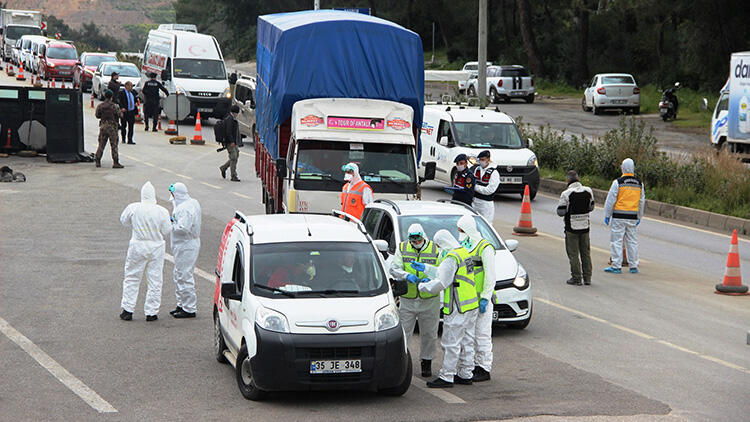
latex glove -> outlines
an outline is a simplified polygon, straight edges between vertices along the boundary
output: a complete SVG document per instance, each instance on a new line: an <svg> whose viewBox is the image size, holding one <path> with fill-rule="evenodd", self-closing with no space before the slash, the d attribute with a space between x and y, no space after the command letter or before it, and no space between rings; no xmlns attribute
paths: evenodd
<svg viewBox="0 0 750 422"><path fill-rule="evenodd" d="M412 268L417 271L424 272L425 270L425 264L420 262L411 262L410 264L411 268Z"/></svg>
<svg viewBox="0 0 750 422"><path fill-rule="evenodd" d="M642 219L638 219L636 225L637 226L640 224L641 220Z"/></svg>
<svg viewBox="0 0 750 422"><path fill-rule="evenodd" d="M408 282L415 284L417 284L420 282L420 278L413 274L409 274L406 278Z"/></svg>
<svg viewBox="0 0 750 422"><path fill-rule="evenodd" d="M609 225L610 221L610 217L605 217L604 219L605 225Z"/></svg>
<svg viewBox="0 0 750 422"><path fill-rule="evenodd" d="M481 313L485 313L487 308L488 302L488 300L483 298L479 300L479 312Z"/></svg>
<svg viewBox="0 0 750 422"><path fill-rule="evenodd" d="M424 278L420 280L420 283L426 283L430 281L430 279L428 278Z"/></svg>
<svg viewBox="0 0 750 422"><path fill-rule="evenodd" d="M452 194L455 192L451 189L452 188L447 186L442 189L447 193Z"/></svg>
<svg viewBox="0 0 750 422"><path fill-rule="evenodd" d="M170 216L170 219L173 224L175 221L174 216Z"/></svg>

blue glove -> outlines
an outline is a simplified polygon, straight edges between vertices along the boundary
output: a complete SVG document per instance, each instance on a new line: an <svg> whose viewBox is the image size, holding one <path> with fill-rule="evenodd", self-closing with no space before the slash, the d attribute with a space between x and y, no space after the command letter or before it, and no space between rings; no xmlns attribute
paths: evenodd
<svg viewBox="0 0 750 422"><path fill-rule="evenodd" d="M420 280L417 276L413 274L409 274L406 278L408 282L415 284L418 284Z"/></svg>
<svg viewBox="0 0 750 422"><path fill-rule="evenodd" d="M638 219L636 225L637 226L640 224L641 220L642 219Z"/></svg>
<svg viewBox="0 0 750 422"><path fill-rule="evenodd" d="M412 268L417 271L424 272L425 270L425 264L420 262L411 262L410 264L411 268Z"/></svg>
<svg viewBox="0 0 750 422"><path fill-rule="evenodd" d="M485 313L488 304L488 300L483 298L479 300L479 312L481 313Z"/></svg>
<svg viewBox="0 0 750 422"><path fill-rule="evenodd" d="M173 216L170 216L170 219L173 224L175 221Z"/></svg>
<svg viewBox="0 0 750 422"><path fill-rule="evenodd" d="M610 219L610 217L605 217L604 219L605 225L609 225Z"/></svg>
<svg viewBox="0 0 750 422"><path fill-rule="evenodd" d="M420 283L426 283L430 281L430 279L428 278L424 278L420 280Z"/></svg>

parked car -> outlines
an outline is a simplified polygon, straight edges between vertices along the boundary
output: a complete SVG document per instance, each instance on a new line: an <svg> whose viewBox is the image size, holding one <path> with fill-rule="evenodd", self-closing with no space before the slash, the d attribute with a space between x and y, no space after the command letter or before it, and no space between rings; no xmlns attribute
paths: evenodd
<svg viewBox="0 0 750 422"><path fill-rule="evenodd" d="M19 61L18 66L23 66L24 70L28 70L30 71L33 58L32 57L32 45L33 41L46 40L46 38L40 35L24 35L18 40L21 40L21 44L19 56Z"/></svg>
<svg viewBox="0 0 750 422"><path fill-rule="evenodd" d="M468 80L472 77L470 76L477 71L479 66L477 61L466 62L462 69L462 71L467 73L467 79L463 81L458 81L458 88L460 93L465 93ZM490 66L494 63L490 62L487 62L487 66Z"/></svg>
<svg viewBox="0 0 750 422"><path fill-rule="evenodd" d="M254 135L256 131L255 106L256 82L255 77L247 76L242 75L238 78L235 84L232 102L239 107L240 111L237 118L241 135L242 135L254 141Z"/></svg>
<svg viewBox="0 0 750 422"><path fill-rule="evenodd" d="M518 240L503 240L491 225L471 207L462 203L446 201L404 201L376 200L367 206L362 216L362 222L372 239L388 241L388 255L393 256L399 244L408 238L408 228L411 224L420 223L431 240L439 229L444 229L449 231L458 239L457 221L466 214L473 217L482 236L495 247L496 253L495 261L496 269L495 292L492 301L493 322L520 329L527 327L530 322L532 314L532 290L528 273L512 254L518 247Z"/></svg>
<svg viewBox="0 0 750 422"><path fill-rule="evenodd" d="M31 44L31 52L29 56L28 71L33 74L38 74L41 57L44 53L44 49L46 42L47 44L48 39L44 37L41 37L32 39Z"/></svg>
<svg viewBox="0 0 750 422"><path fill-rule="evenodd" d="M403 395L409 388L412 378L412 360L406 347L404 331L400 323L394 295L406 293L406 282L397 282L393 290L381 253L387 250L386 242L372 240L360 222L337 212L344 219L326 215L284 214L246 217L238 211L224 230L218 256L213 310L215 357L219 362L233 365L239 390L246 399L261 400L271 391L344 390L360 389L375 391L387 395Z"/></svg>
<svg viewBox="0 0 750 422"><path fill-rule="evenodd" d="M14 66L18 66L19 64L21 59L21 55L23 39L19 38L20 39L16 40L15 44L12 49L11 58L11 62Z"/></svg>
<svg viewBox="0 0 750 422"><path fill-rule="evenodd" d="M582 101L582 109L587 112L593 110L594 114L599 115L604 110L618 109L624 111L629 111L635 114L640 114L640 89L637 85L632 75L623 73L608 73L606 74L598 74L594 76L589 86L585 89Z"/></svg>
<svg viewBox="0 0 750 422"><path fill-rule="evenodd" d="M43 53L39 63L39 74L42 79L68 80L72 82L74 69L78 60L78 54L74 46L65 42L49 40L44 47Z"/></svg>
<svg viewBox="0 0 750 422"><path fill-rule="evenodd" d="M92 84L92 95L100 99L104 99L104 91L109 83L113 71L119 74L118 78L122 85L129 81L136 87L142 77L138 68L135 64L127 62L101 62L94 74ZM116 96L117 92L112 94Z"/></svg>
<svg viewBox="0 0 750 422"><path fill-rule="evenodd" d="M78 84L84 92L92 88L93 75L99 65L100 64L106 62L115 62L118 60L114 55L102 53L97 53L85 52L80 55L80 58L75 67L73 77L74 83Z"/></svg>
<svg viewBox="0 0 750 422"><path fill-rule="evenodd" d="M533 78L523 66L517 65L510 66L494 66L488 67L487 74L487 83L486 94L492 103L499 103L501 100L507 103L514 98L522 98L528 103L533 103L535 94L534 83ZM478 91L478 75L472 75L472 77L467 83L468 96L476 96Z"/></svg>

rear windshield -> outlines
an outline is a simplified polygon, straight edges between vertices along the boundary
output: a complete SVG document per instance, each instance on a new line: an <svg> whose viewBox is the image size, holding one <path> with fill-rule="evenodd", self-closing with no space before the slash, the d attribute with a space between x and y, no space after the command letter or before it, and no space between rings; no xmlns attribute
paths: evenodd
<svg viewBox="0 0 750 422"><path fill-rule="evenodd" d="M529 76L529 74L527 70L523 68L505 68L507 69L502 69L502 76L511 77L524 77Z"/></svg>
<svg viewBox="0 0 750 422"><path fill-rule="evenodd" d="M102 74L108 76L113 72L117 72L119 76L126 77L139 77L140 73L135 65L105 65L103 68Z"/></svg>
<svg viewBox="0 0 750 422"><path fill-rule="evenodd" d="M629 85L635 84L634 79L630 76L604 76L603 75L601 85L624 84L631 84Z"/></svg>
<svg viewBox="0 0 750 422"><path fill-rule="evenodd" d="M101 63L106 62L114 62L118 60L111 56L105 56L93 55L91 56L86 56L84 64L86 66L97 66Z"/></svg>
<svg viewBox="0 0 750 422"><path fill-rule="evenodd" d="M76 60L78 56L75 48L63 47L51 47L47 49L47 58L54 59L59 59Z"/></svg>

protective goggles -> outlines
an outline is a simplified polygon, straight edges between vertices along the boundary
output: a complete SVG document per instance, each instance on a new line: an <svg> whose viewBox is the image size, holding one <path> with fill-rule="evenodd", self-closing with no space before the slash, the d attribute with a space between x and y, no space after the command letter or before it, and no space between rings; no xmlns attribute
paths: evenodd
<svg viewBox="0 0 750 422"><path fill-rule="evenodd" d="M170 192L174 193L175 191L175 184L170 184L169 189L168 187L169 192Z"/></svg>
<svg viewBox="0 0 750 422"><path fill-rule="evenodd" d="M341 171L343 172L347 172L351 171L353 172L355 170L353 166L349 164L348 164L341 166Z"/></svg>
<svg viewBox="0 0 750 422"><path fill-rule="evenodd" d="M423 235L420 233L411 233L408 235L408 239L411 241L418 241L423 239Z"/></svg>

